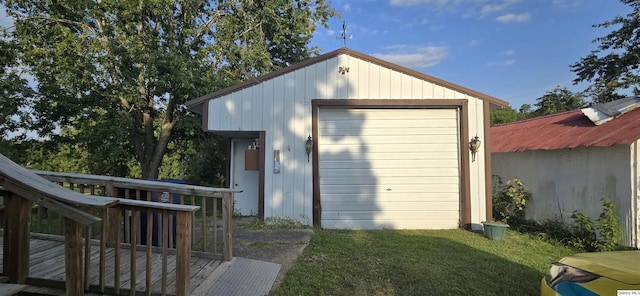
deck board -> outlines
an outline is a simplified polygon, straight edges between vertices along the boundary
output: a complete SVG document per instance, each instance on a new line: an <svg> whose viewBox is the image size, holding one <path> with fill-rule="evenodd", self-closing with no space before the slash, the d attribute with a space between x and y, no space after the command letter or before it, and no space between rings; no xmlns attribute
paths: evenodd
<svg viewBox="0 0 640 296"><path fill-rule="evenodd" d="M64 242L42 239L36 239L32 238L31 241L29 277L48 280L64 281ZM192 256L191 265L191 280L190 284L192 288L201 286L202 282L220 266L220 260ZM144 251L136 250L136 291L142 291L146 290L146 255ZM131 254L130 249L122 248L120 260L120 289L130 289L131 278L128 272ZM152 293L159 293L161 289L162 263L162 255L158 253L152 253L151 260L152 270L151 274L152 282ZM113 248L106 248L105 287L114 288L115 263L115 252ZM99 246L92 246L91 251L90 285L99 286ZM169 254L167 258L167 294L174 294L175 286L175 255ZM3 251L3 243L0 235L0 259Z"/></svg>

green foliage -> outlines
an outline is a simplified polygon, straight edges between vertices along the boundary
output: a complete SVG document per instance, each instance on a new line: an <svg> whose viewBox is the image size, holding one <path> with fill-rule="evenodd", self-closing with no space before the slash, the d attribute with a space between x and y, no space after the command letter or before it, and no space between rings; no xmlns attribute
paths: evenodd
<svg viewBox="0 0 640 296"><path fill-rule="evenodd" d="M545 95L536 99L535 110L532 110L532 106L528 104L523 104L518 111L510 107L491 110L490 113L490 121L491 125L501 124L521 120L567 111L581 108L585 103L582 94L578 93L574 93L565 88L557 86L552 91L548 91Z"/></svg>
<svg viewBox="0 0 640 296"><path fill-rule="evenodd" d="M495 220L505 222L511 224L524 219L526 204L531 200L532 195L524 185L522 181L517 177L504 183L500 177L494 174L493 179L493 216Z"/></svg>
<svg viewBox="0 0 640 296"><path fill-rule="evenodd" d="M634 0L621 0L622 3L629 6L629 14L620 16L616 16L611 20L592 26L596 28L608 29L615 28L606 35L592 40L598 45L596 49L571 66L571 70L576 73L577 77L574 81L574 85L583 82L590 82L591 84L586 90L586 95L593 97L593 101L602 103L625 97L617 92L632 88L637 95L639 91L638 86L640 82L640 49L638 45L640 33L640 19L638 15L640 8L640 1Z"/></svg>
<svg viewBox="0 0 640 296"><path fill-rule="evenodd" d="M536 100L536 105L537 109L533 112L533 116L542 116L581 108L585 103L580 93L573 93L566 88L561 88L557 85L553 90L548 92L544 95Z"/></svg>
<svg viewBox="0 0 640 296"><path fill-rule="evenodd" d="M553 245L536 238L512 232L502 241L496 242L474 233L461 230L447 230L359 231L316 229L312 235L310 243L288 272L281 285L274 289L269 295L481 295L540 295L540 280L548 269L548 264L576 251L562 246Z"/></svg>
<svg viewBox="0 0 640 296"><path fill-rule="evenodd" d="M22 127L39 132L39 136L54 136L59 128L72 131L61 136L66 144L77 145L86 152L90 171L101 174L134 175L154 179L160 174L175 175L182 169L174 164L190 153L179 151L184 147L197 150L203 142L184 144L193 140L202 124L182 105L187 101L254 76L262 74L308 58L319 50L307 47L317 25L325 25L335 13L325 0L223 1L196 2L185 0L99 1L76 1L2 0L6 13L14 22L12 29L0 28L0 60L2 89L9 90L8 95L0 98L3 107L0 116L6 122L0 128L0 133L18 123L28 123ZM10 69L24 69L36 82L33 90ZM172 162L163 170L163 160ZM140 167L134 170L132 163Z"/></svg>
<svg viewBox="0 0 640 296"><path fill-rule="evenodd" d="M574 211L571 216L575 224L573 227L574 241L575 246L588 251L608 251L617 249L622 237L622 232L619 223L619 218L616 212L614 203L608 199L602 199L603 205L603 210L594 223L588 216L579 211Z"/></svg>
<svg viewBox="0 0 640 296"><path fill-rule="evenodd" d="M495 109L490 111L490 121L491 125L501 124L506 123L513 122L519 120L519 114L517 111L510 107L505 107L507 108L503 108Z"/></svg>
<svg viewBox="0 0 640 296"><path fill-rule="evenodd" d="M28 102L34 98L36 94L28 85L27 80L22 77L18 67L17 52L17 45L10 40L4 39L4 34L0 29L0 107L0 138L11 137L18 137L18 139L24 139L24 133L18 133L18 128L22 127L24 123L30 122L30 117L24 113L20 114L20 108L24 102Z"/></svg>
<svg viewBox="0 0 640 296"><path fill-rule="evenodd" d="M548 241L555 242L584 251L610 251L624 248L619 245L622 237L622 233L619 223L619 218L616 212L614 203L608 199L603 199L603 209L599 217L595 222L581 211L573 211L571 216L573 223L568 225L556 220L548 220L541 222L530 220L525 220L510 224L511 228L518 231L535 235Z"/></svg>
<svg viewBox="0 0 640 296"><path fill-rule="evenodd" d="M622 239L622 231L620 225L619 217L616 211L615 205L612 200L607 199L603 199L603 210L596 221L595 225L598 230L600 241L599 250L611 250L615 249Z"/></svg>
<svg viewBox="0 0 640 296"><path fill-rule="evenodd" d="M570 227L572 236L572 238L569 242L570 245L577 248L589 251L597 250L598 241L596 233L596 228L594 222L587 216L583 213L575 209L572 213L571 217L575 224Z"/></svg>

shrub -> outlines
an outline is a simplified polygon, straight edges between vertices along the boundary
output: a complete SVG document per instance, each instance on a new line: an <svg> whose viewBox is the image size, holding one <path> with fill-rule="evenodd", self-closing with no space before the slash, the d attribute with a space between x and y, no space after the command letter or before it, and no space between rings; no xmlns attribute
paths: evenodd
<svg viewBox="0 0 640 296"><path fill-rule="evenodd" d="M596 228L594 222L586 215L580 211L574 210L572 213L571 217L575 223L570 227L571 233L571 239L569 242L570 246L589 251L593 251L597 250L598 241L596 233Z"/></svg>
<svg viewBox="0 0 640 296"><path fill-rule="evenodd" d="M619 222L619 217L616 211L613 201L606 199L602 199L604 209L601 213L595 224L597 228L600 242L599 246L599 250L612 250L617 248L622 239L622 233Z"/></svg>
<svg viewBox="0 0 640 296"><path fill-rule="evenodd" d="M548 241L556 242L585 251L608 251L624 248L618 245L622 237L622 233L619 223L619 219L615 209L614 203L608 199L603 199L603 209L599 217L595 222L582 212L577 210L572 212L573 224L568 225L556 220L548 220L543 222L539 222L534 220L523 220L511 227L520 232L532 234Z"/></svg>
<svg viewBox="0 0 640 296"><path fill-rule="evenodd" d="M532 195L524 185L522 181L517 177L504 183L499 176L493 175L493 216L496 221L501 221L509 223L517 223L524 220L525 214L525 209L527 202L531 200Z"/></svg>

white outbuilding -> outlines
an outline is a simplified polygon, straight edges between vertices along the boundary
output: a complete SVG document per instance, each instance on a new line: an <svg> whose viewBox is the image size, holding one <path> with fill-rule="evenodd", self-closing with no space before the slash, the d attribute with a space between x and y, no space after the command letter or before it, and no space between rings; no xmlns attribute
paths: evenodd
<svg viewBox="0 0 640 296"><path fill-rule="evenodd" d="M595 104L585 108L522 121L498 125L491 128L491 144L493 172L504 180L519 177L532 194L533 198L526 208L526 217L542 221L549 219L570 223L572 211L579 210L595 221L603 210L601 199L606 198L612 200L617 208L625 245L640 248L638 236L640 227L640 97L630 97L603 104Z"/></svg>
<svg viewBox="0 0 640 296"><path fill-rule="evenodd" d="M228 137L229 187L244 190L235 196L235 210L247 215L256 213L260 218L287 217L309 224L330 228L369 229L420 229L476 227L480 222L491 218L491 175L490 152L485 143L489 142L489 109L498 106L508 106L506 102L482 93L346 48L342 48L234 86L201 97L185 103L190 109L202 115L203 129ZM469 143L476 135L480 141L479 149L472 156Z"/></svg>

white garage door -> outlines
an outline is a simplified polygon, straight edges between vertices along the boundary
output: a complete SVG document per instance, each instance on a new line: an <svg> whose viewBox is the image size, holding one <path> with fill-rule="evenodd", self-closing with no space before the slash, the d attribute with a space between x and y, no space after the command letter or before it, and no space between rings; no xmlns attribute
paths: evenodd
<svg viewBox="0 0 640 296"><path fill-rule="evenodd" d="M459 227L459 140L458 111L454 109L363 109L321 108L319 112L319 140L320 200L322 208L321 220L322 226L328 228L373 229L387 228L398 229L434 229L455 228Z"/></svg>

